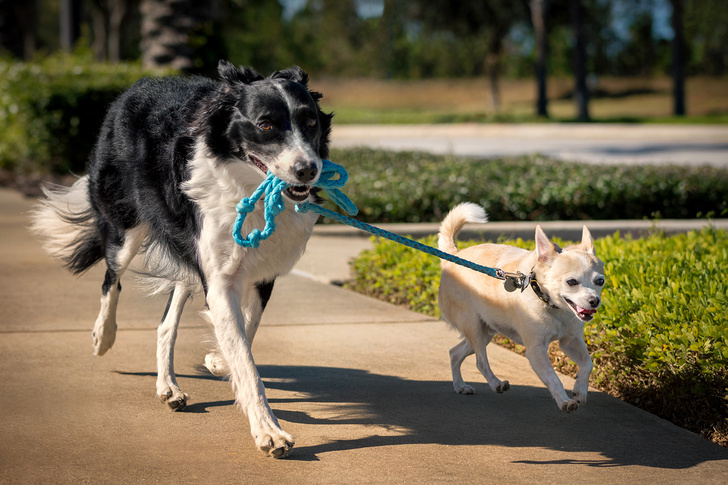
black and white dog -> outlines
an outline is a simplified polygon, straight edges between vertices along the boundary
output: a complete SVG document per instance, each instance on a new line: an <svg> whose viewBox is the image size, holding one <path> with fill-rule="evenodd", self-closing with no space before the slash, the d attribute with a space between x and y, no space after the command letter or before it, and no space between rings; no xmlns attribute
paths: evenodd
<svg viewBox="0 0 728 485"><path fill-rule="evenodd" d="M278 230L256 250L238 246L231 236L239 199L252 194L269 170L292 186L284 194L296 203L316 196L309 186L318 180L323 158L327 157L332 115L321 112L318 102L322 95L307 88L308 75L296 66L264 78L252 70L221 61L218 68L222 83L197 76L140 80L110 106L88 166L88 173L69 188L50 188L34 214L33 230L45 239L45 249L63 262L72 273L80 274L103 259L107 268L102 288L101 309L93 330L94 354L103 356L114 344L117 328L116 313L121 277L137 253L144 253L144 273L154 278L156 292L170 292L168 306L158 330L158 363L157 396L173 410L183 409L189 397L178 388L173 368L173 348L182 309L192 293L203 289L217 341L217 350L206 357L205 364L216 375L229 373L237 402L248 417L257 448L271 456L284 457L295 443L280 427L267 402L264 387L251 356L251 345L276 277L288 273L304 251L317 217L314 213L297 214L290 203L276 221ZM265 226L261 207L247 216L242 233Z"/></svg>

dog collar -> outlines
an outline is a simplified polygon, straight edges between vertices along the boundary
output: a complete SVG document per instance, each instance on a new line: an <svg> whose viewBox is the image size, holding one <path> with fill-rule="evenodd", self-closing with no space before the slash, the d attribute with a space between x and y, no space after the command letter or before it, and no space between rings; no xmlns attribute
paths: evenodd
<svg viewBox="0 0 728 485"><path fill-rule="evenodd" d="M538 284L536 276L532 270L530 280L530 285L532 289L538 298L548 306L554 309L558 309L559 307L553 303L550 297L541 288Z"/></svg>

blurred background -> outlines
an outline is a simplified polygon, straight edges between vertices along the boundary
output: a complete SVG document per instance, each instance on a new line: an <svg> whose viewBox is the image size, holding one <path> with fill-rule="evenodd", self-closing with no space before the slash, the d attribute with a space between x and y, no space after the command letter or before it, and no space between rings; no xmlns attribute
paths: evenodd
<svg viewBox="0 0 728 485"><path fill-rule="evenodd" d="M536 119L619 121L670 121L688 115L688 121L725 123L728 119L728 2L717 0L395 0L0 0L0 42L3 57L30 62L65 50L106 63L140 63L146 69L169 68L185 72L212 75L220 57L267 74L296 63L313 76L314 87L326 93L326 106L337 112L337 123L378 122L532 121Z"/></svg>

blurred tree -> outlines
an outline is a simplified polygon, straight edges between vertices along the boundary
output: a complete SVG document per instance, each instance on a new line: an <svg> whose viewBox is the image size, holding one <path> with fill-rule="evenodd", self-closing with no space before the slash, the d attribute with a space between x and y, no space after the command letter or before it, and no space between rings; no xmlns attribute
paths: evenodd
<svg viewBox="0 0 728 485"><path fill-rule="evenodd" d="M12 0L0 0L0 51L4 50L12 55L26 60L30 60L34 54L36 49L36 0L31 0L23 2L19 2Z"/></svg>
<svg viewBox="0 0 728 485"><path fill-rule="evenodd" d="M714 76L723 76L728 74L728 8L725 0L686 0L683 5L685 49L686 63L690 63L690 74L702 74Z"/></svg>
<svg viewBox="0 0 728 485"><path fill-rule="evenodd" d="M529 3L537 53L535 70L537 86L537 91L536 112L537 116L548 117L547 77L548 69L547 70L549 52L548 35L548 16L551 5L551 0L530 0Z"/></svg>
<svg viewBox="0 0 728 485"><path fill-rule="evenodd" d="M590 121L589 108L589 90L587 84L587 71L586 42L583 19L583 8L581 0L571 0L571 14L574 43L573 59L575 82L574 97L577 109L577 119L580 121Z"/></svg>
<svg viewBox="0 0 728 485"><path fill-rule="evenodd" d="M500 97L499 82L504 51L504 40L515 23L528 18L525 2L509 0L491 0L487 2L479 0L463 0L454 3L449 0L410 0L416 3L418 13L426 33L436 36L450 34L459 42L466 44L478 43L485 47L485 57L482 63L489 80L492 109L497 112L500 106Z"/></svg>
<svg viewBox="0 0 728 485"><path fill-rule="evenodd" d="M142 64L147 68L170 67L189 72L203 69L205 62L202 58L202 49L211 33L209 32L214 15L218 12L218 1L214 0L199 2L192 0L141 0L140 11L142 16L141 33Z"/></svg>
<svg viewBox="0 0 728 485"><path fill-rule="evenodd" d="M81 0L61 0L59 16L60 24L60 43L63 50L71 52L80 36L81 12Z"/></svg>
<svg viewBox="0 0 728 485"><path fill-rule="evenodd" d="M293 57L289 52L289 33L282 22L283 8L277 0L260 0L256 1L238 0L226 0L223 4L223 13L220 17L220 24L219 34L224 47L222 55L234 64L250 66L263 73L267 73L278 70L293 63Z"/></svg>
<svg viewBox="0 0 728 485"><path fill-rule="evenodd" d="M670 0L673 8L671 19L672 19L673 37L672 46L673 50L672 61L673 93L673 114L676 116L683 116L686 114L685 99L685 67L684 44L683 19L684 11L683 0Z"/></svg>
<svg viewBox="0 0 728 485"><path fill-rule="evenodd" d="M93 33L94 31L93 48L97 60L102 61L107 60L113 63L118 63L121 59L122 24L131 6L131 0L92 0L91 2Z"/></svg>

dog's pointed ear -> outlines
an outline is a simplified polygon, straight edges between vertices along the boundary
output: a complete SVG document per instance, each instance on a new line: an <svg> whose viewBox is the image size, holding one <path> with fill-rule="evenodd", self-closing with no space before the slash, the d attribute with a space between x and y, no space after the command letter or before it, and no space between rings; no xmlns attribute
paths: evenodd
<svg viewBox="0 0 728 485"><path fill-rule="evenodd" d="M589 230L586 225L584 225L582 235L581 248L586 252L595 255L595 250L591 234Z"/></svg>
<svg viewBox="0 0 728 485"><path fill-rule="evenodd" d="M293 66L284 70L275 72L271 74L270 79L287 79L301 84L307 86L309 78L307 73L302 70L299 66Z"/></svg>
<svg viewBox="0 0 728 485"><path fill-rule="evenodd" d="M220 60L218 64L218 72L221 78L229 84L249 84L255 81L263 80L263 77L253 69L249 67L243 67L237 68L231 63L225 60Z"/></svg>
<svg viewBox="0 0 728 485"><path fill-rule="evenodd" d="M552 244L539 225L537 225L535 233L536 251L537 258L539 262L546 262L550 260L553 256L556 251L556 247Z"/></svg>

